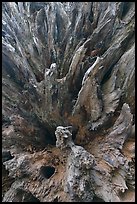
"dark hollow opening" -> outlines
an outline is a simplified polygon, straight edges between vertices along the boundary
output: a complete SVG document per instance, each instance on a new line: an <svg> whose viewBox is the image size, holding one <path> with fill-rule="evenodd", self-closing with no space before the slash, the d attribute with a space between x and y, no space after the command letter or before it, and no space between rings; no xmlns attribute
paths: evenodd
<svg viewBox="0 0 137 204"><path fill-rule="evenodd" d="M55 170L55 168L51 166L42 166L40 169L40 174L44 177L48 179L54 174Z"/></svg>

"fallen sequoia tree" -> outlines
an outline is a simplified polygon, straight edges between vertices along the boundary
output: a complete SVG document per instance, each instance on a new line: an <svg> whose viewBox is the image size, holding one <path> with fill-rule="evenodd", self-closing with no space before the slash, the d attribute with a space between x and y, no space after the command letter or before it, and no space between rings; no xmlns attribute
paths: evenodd
<svg viewBox="0 0 137 204"><path fill-rule="evenodd" d="M3 202L83 202L123 202L128 201L134 202L135 196L135 83L135 38L134 34L135 20L135 2L2 2L2 150L2 170L3 174L2 191Z"/></svg>

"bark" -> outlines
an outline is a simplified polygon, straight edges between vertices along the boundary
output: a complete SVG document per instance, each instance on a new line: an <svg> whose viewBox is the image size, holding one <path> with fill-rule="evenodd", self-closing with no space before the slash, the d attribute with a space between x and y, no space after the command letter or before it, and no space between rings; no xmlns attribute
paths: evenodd
<svg viewBox="0 0 137 204"><path fill-rule="evenodd" d="M135 195L135 36L134 32L135 22L135 2L2 2L2 125L3 171L9 172L2 177L10 180L3 189L3 202L63 202L67 201L102 202L116 202L134 201ZM3 178L3 187L5 181Z"/></svg>

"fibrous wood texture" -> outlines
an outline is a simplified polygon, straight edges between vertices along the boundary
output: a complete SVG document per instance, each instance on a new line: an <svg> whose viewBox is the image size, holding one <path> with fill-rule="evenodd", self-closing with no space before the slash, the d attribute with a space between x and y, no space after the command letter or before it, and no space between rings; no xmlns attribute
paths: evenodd
<svg viewBox="0 0 137 204"><path fill-rule="evenodd" d="M135 187L135 92L135 38L134 34L135 20L135 2L2 2L2 122L3 174L3 202L49 202L81 201L102 202L116 202L134 201ZM44 177L53 173L49 172L41 173L41 169L55 169L54 174L49 178Z"/></svg>

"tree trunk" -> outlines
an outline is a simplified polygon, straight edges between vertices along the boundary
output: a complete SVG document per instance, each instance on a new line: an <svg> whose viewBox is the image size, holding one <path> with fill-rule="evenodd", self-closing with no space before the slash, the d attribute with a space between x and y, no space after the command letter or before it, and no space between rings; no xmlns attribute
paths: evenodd
<svg viewBox="0 0 137 204"><path fill-rule="evenodd" d="M135 83L135 2L2 2L2 137L3 159L3 169L9 173L3 173L3 202L34 202L63 202L68 201L89 202L126 202L134 202L135 194ZM5 185L5 176L8 181Z"/></svg>

